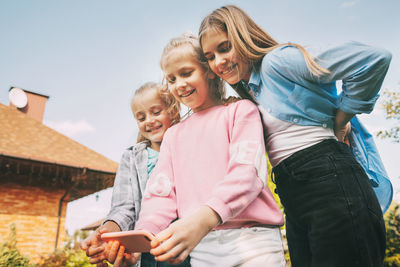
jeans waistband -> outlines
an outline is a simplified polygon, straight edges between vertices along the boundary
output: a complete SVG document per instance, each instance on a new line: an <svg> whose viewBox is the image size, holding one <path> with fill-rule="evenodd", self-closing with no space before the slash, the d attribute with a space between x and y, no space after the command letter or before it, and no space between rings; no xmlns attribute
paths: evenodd
<svg viewBox="0 0 400 267"><path fill-rule="evenodd" d="M282 172L290 170L306 162L316 158L319 158L325 155L336 154L340 154L347 155L353 157L349 148L346 144L338 141L334 139L327 139L310 147L309 147L295 153L288 158L284 160L277 166L273 168L273 173L277 175Z"/></svg>

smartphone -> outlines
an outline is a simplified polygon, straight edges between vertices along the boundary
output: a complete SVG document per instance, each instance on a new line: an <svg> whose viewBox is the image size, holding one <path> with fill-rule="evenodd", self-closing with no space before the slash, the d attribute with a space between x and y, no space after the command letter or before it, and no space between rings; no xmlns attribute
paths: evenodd
<svg viewBox="0 0 400 267"><path fill-rule="evenodd" d="M147 231L143 230L132 230L128 231L115 232L107 233L103 233L100 238L106 242L112 241L116 240L120 242L120 244L124 245L126 252L130 253L137 252L149 252L151 248L150 242L155 238L153 234Z"/></svg>

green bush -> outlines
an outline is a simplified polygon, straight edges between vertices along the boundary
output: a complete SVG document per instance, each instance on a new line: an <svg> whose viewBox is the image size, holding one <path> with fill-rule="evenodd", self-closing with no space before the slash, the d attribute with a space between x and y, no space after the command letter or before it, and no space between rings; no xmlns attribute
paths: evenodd
<svg viewBox="0 0 400 267"><path fill-rule="evenodd" d="M384 267L395 267L400 266L400 208L399 204L392 204L389 210L385 215L386 231L386 257L384 261Z"/></svg>
<svg viewBox="0 0 400 267"><path fill-rule="evenodd" d="M89 267L94 266L89 263L89 259L87 258L85 253L81 250L69 249L65 249L61 250L58 250L42 258L40 262L39 267L46 267L50 266L57 267Z"/></svg>
<svg viewBox="0 0 400 267"><path fill-rule="evenodd" d="M25 257L21 254L17 248L16 233L16 228L14 223L9 226L10 230L9 235L5 241L1 243L0 244L0 266L10 266L29 267L33 267L37 265L31 264L29 264L29 259Z"/></svg>

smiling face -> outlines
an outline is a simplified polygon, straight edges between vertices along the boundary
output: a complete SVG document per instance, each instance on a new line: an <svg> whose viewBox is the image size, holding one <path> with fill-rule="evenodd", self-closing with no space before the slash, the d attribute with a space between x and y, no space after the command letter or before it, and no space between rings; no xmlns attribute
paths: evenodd
<svg viewBox="0 0 400 267"><path fill-rule="evenodd" d="M235 52L225 32L216 30L210 30L204 34L201 41L203 52L205 56L212 71L216 74L222 79L232 85L237 83L241 80L249 81L250 76L251 72L250 65L238 57Z"/></svg>
<svg viewBox="0 0 400 267"><path fill-rule="evenodd" d="M195 112L197 112L209 108L218 104L218 101L214 99L211 92L209 92L208 77L206 72L193 54L193 51L189 44L171 50L166 56L163 68L166 78L168 84L168 88L174 97L181 103L190 108Z"/></svg>
<svg viewBox="0 0 400 267"><path fill-rule="evenodd" d="M151 148L158 151L165 132L171 125L171 120L167 108L164 103L160 97L158 92L156 88L144 91L135 97L132 103L132 111L137 122L138 127L140 132L142 136L151 142Z"/></svg>

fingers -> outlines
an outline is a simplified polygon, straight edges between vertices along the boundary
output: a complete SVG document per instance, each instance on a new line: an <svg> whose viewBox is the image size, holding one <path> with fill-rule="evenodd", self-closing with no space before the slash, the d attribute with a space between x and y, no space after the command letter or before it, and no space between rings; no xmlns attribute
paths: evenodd
<svg viewBox="0 0 400 267"><path fill-rule="evenodd" d="M97 263L96 267L108 267L108 264L104 262L100 262L102 263Z"/></svg>
<svg viewBox="0 0 400 267"><path fill-rule="evenodd" d="M89 263L94 264L101 264L106 258L105 254L103 253L101 254L99 254L95 256L89 258Z"/></svg>
<svg viewBox="0 0 400 267"><path fill-rule="evenodd" d="M93 257L100 253L104 251L105 247L104 243L103 245L96 247L91 247L93 246L88 247L88 249L86 251L86 255L89 257Z"/></svg>
<svg viewBox="0 0 400 267"><path fill-rule="evenodd" d="M183 244L174 242L175 243L169 243L173 245L166 244L165 248L166 252L160 255L154 257L158 261L171 261L175 262L175 264L182 262L187 256L189 254ZM170 242L171 240L167 241ZM172 247L169 249L167 248Z"/></svg>
<svg viewBox="0 0 400 267"><path fill-rule="evenodd" d="M112 241L107 243L106 253L107 259L109 262L114 263L115 260L117 256L119 248L119 242L117 241Z"/></svg>
<svg viewBox="0 0 400 267"><path fill-rule="evenodd" d="M84 240L80 243L80 248L85 251L86 251L90 243L90 240L86 239Z"/></svg>
<svg viewBox="0 0 400 267"><path fill-rule="evenodd" d="M124 257L125 247L122 245L120 245L118 250L114 263L114 267L118 267L122 266L122 265L124 262Z"/></svg>
<svg viewBox="0 0 400 267"><path fill-rule="evenodd" d="M156 256L160 254L162 254L169 250L165 248L167 246L162 242L164 242L170 239L173 233L170 229L170 227L162 231L156 235L154 240L151 242L152 250L151 248L151 253Z"/></svg>
<svg viewBox="0 0 400 267"><path fill-rule="evenodd" d="M185 251L183 252L177 257L173 258L169 260L168 261L169 265L170 264L176 265L181 263L185 261L185 260L189 255L189 253Z"/></svg>

